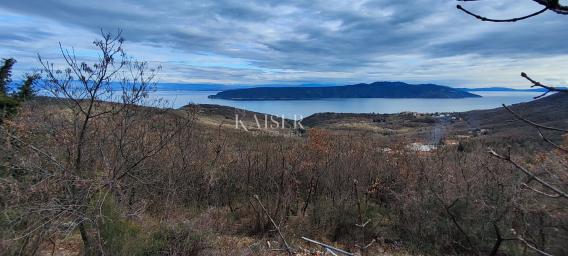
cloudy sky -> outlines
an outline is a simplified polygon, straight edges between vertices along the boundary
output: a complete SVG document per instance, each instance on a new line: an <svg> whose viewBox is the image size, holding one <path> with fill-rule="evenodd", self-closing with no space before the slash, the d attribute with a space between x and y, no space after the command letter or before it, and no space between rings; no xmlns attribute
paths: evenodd
<svg viewBox="0 0 568 256"><path fill-rule="evenodd" d="M534 18L512 24L485 23L466 15L455 8L457 2L453 0L286 0L108 0L86 1L64 0L0 0L0 56L17 58L16 77L37 67L37 54L56 62L61 62L58 52L58 41L67 47L74 47L77 55L87 60L97 56L90 42L98 37L101 28L108 31L122 29L126 42L125 49L132 57L164 66L160 76L160 82L244 84L299 84L312 83L341 84L393 80L417 83L430 82L459 87L479 87L496 86L525 87L529 85L518 75L523 71L542 81L556 85L568 85L568 16L548 12ZM489 17L505 18L528 14L542 8L530 0L501 0L463 3L466 8Z"/></svg>

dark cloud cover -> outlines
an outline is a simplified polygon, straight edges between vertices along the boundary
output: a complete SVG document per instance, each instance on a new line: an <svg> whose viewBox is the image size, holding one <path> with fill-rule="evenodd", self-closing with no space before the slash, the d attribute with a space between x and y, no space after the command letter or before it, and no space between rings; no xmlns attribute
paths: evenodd
<svg viewBox="0 0 568 256"><path fill-rule="evenodd" d="M457 10L453 0L331 0L295 1L258 0L246 1L220 0L215 1L195 0L119 0L81 1L59 0L0 0L0 46L8 48L8 53L18 53L57 47L57 42L84 47L100 29L112 31L120 27L137 57L160 63L170 69L162 79L173 81L198 81L227 83L318 82L361 82L377 80L438 81L479 85L490 83L488 79L479 79L483 72L485 77L494 75L496 83L513 83L518 77L504 78L531 67L539 75L568 77L558 64L568 61L568 33L563 32L568 26L568 17L549 13L516 24L495 24L480 22ZM466 3L468 8L484 15L495 17L512 17L538 10L539 6L528 0L506 0ZM554 68L533 67L541 60L558 66ZM73 37L67 38L65 33L74 33ZM212 61L217 64L213 66L205 64ZM192 61L197 56L200 61Z"/></svg>

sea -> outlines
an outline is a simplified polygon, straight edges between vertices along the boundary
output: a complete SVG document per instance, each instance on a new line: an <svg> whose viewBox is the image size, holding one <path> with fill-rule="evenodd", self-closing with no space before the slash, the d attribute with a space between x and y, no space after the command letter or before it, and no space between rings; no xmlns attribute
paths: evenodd
<svg viewBox="0 0 568 256"><path fill-rule="evenodd" d="M349 98L302 100L266 100L262 101L211 99L207 96L215 94L219 91L164 90L158 89L150 94L151 99L159 99L163 102L162 106L172 108L179 108L189 104L213 104L232 107L294 119L300 119L316 113L326 112L345 113L375 113L390 114L404 112L435 113L450 112L461 112L473 110L480 110L498 108L504 104L508 105L531 101L539 92L518 92L514 91L494 92L474 92L483 97L477 98L449 99L423 99L419 98L413 99L381 98Z"/></svg>

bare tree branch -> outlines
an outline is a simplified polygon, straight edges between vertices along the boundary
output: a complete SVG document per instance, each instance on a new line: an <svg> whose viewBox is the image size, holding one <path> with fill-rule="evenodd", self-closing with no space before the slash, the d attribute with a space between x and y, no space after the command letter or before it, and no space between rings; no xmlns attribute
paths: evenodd
<svg viewBox="0 0 568 256"><path fill-rule="evenodd" d="M534 127L542 129L556 131L568 133L568 130L559 128L551 127L539 124L529 120L521 116L508 107L504 104L502 106L517 118L522 121Z"/></svg>
<svg viewBox="0 0 568 256"><path fill-rule="evenodd" d="M336 252L349 256L354 256L355 254L347 252L343 250L337 248L320 242L315 240L304 237L302 237L303 240L319 245L326 249L327 252Z"/></svg>
<svg viewBox="0 0 568 256"><path fill-rule="evenodd" d="M285 238L281 232L279 227L269 214L267 210L262 203L258 195L254 195L254 197L257 201L263 210L266 216L268 217L278 233L280 237L283 241L285 248L289 255L293 255L293 252L291 248Z"/></svg>
<svg viewBox="0 0 568 256"><path fill-rule="evenodd" d="M549 9L550 8L546 7L541 10L531 14L524 16L515 18L507 19L497 19L489 18L482 16L476 14L470 11L469 11L460 5L457 5L457 9L458 9L469 15L474 17L482 21L495 22L515 22L530 18L539 15L543 13Z"/></svg>
<svg viewBox="0 0 568 256"><path fill-rule="evenodd" d="M543 251L537 248L533 245L527 241L519 235L518 235L514 229L511 230L516 237L517 235L517 240L521 241L523 243L529 248L537 252L542 255L547 256L553 256L553 255Z"/></svg>
<svg viewBox="0 0 568 256"><path fill-rule="evenodd" d="M557 149L565 153L568 153L568 149L565 148L555 143L546 137L544 135L541 130L542 129L537 128L539 135L542 139Z"/></svg>
<svg viewBox="0 0 568 256"><path fill-rule="evenodd" d="M18 137L13 135L6 131L5 132L3 128L0 128L0 131L3 131L6 135L7 136L18 142L23 144L33 150L43 155L48 159L53 162L56 166L60 168L61 170L66 171L66 168L52 155L38 148L31 144L25 142Z"/></svg>
<svg viewBox="0 0 568 256"><path fill-rule="evenodd" d="M522 183L522 186L531 190L535 192L536 193L549 197L554 198L560 198L560 195L558 194L549 194L536 189L532 187L531 187L525 183Z"/></svg>
<svg viewBox="0 0 568 256"><path fill-rule="evenodd" d="M544 6L546 6L551 10L559 14L568 15L568 6L564 6L560 4L559 0L532 0L535 2Z"/></svg>
<svg viewBox="0 0 568 256"><path fill-rule="evenodd" d="M514 18L506 19L499 19L489 18L474 13L466 9L460 5L457 5L457 8L465 13L482 21L493 22L515 22L523 20L537 16L549 10L558 13L556 14L568 15L568 6L564 6L559 3L559 0L532 0L535 2L545 7L541 10L524 16ZM462 2L470 2L477 1L479 0L456 0Z"/></svg>
<svg viewBox="0 0 568 256"><path fill-rule="evenodd" d="M568 93L568 89L562 88L558 88L556 87L543 85L543 84L530 78L525 72L521 73L521 76L528 80L534 84L530 87L540 87L546 89L547 91L541 95L534 98L537 99L546 96L548 93L553 92L557 92Z"/></svg>
<svg viewBox="0 0 568 256"><path fill-rule="evenodd" d="M536 181L551 190L555 192L561 197L568 198L568 193L567 193L556 187L545 181L528 170L511 159L510 156L504 156L499 154L492 150L489 150L489 153L494 156L498 158L506 161L510 163L520 170L532 179Z"/></svg>

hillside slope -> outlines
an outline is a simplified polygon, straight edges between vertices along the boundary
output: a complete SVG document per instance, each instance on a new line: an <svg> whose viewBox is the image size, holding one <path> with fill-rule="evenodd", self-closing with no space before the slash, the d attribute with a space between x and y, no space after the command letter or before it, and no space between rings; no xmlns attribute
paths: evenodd
<svg viewBox="0 0 568 256"><path fill-rule="evenodd" d="M525 103L514 104L509 108L518 114L527 119L540 124L559 127L568 127L568 94L557 93L540 99ZM508 111L502 107L497 109L469 111L459 114L466 121L466 125L471 128L490 129L502 130L509 129L516 129L529 127L529 125L516 118Z"/></svg>

